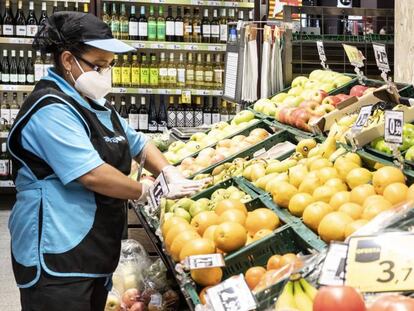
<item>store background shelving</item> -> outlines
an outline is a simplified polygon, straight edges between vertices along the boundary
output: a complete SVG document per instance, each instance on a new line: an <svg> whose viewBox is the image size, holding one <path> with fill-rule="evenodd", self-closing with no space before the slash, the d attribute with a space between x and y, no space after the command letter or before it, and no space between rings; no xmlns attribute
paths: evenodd
<svg viewBox="0 0 414 311"><path fill-rule="evenodd" d="M122 2L126 3L145 4L159 4L185 6L210 6L214 7L249 8L254 8L254 2L248 2L226 1L218 1L196 0L138 0L140 1L132 0L97 0L103 2Z"/></svg>

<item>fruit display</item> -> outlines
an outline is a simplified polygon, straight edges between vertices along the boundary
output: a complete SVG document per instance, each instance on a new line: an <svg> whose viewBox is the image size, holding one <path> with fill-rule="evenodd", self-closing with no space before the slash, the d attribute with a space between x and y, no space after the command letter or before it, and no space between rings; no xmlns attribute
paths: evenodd
<svg viewBox="0 0 414 311"><path fill-rule="evenodd" d="M211 130L207 133L200 132L193 134L188 142L178 141L173 142L168 148L164 155L171 164L175 164L197 152L222 140L258 122L253 113L247 110L242 110L228 123L223 121L212 125Z"/></svg>
<svg viewBox="0 0 414 311"><path fill-rule="evenodd" d="M318 294L318 290L303 278L298 279L300 280L292 280L288 281L278 298L274 310L277 311L289 310L306 311L312 311L315 298ZM337 310L335 309L329 309L332 310ZM355 310L353 309L347 309L350 310Z"/></svg>
<svg viewBox="0 0 414 311"><path fill-rule="evenodd" d="M237 135L230 139L223 139L218 142L215 147L208 147L200 151L196 157L188 157L184 159L178 167L184 176L188 177L193 175L198 172L235 154L251 147L259 143L267 138L272 134L262 128L255 128L250 132L248 136L242 135Z"/></svg>

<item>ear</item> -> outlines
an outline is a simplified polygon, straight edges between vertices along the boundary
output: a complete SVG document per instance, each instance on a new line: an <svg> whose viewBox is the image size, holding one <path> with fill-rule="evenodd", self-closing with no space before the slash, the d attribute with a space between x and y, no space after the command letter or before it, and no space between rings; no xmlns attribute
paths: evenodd
<svg viewBox="0 0 414 311"><path fill-rule="evenodd" d="M70 71L71 71L74 61L72 54L68 51L64 51L60 56L60 60L61 62L62 68L65 72Z"/></svg>

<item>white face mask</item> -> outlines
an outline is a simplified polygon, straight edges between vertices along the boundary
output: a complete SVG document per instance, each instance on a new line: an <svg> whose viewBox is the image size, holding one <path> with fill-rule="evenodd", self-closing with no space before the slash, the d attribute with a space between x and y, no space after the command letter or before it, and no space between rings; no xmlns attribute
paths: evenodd
<svg viewBox="0 0 414 311"><path fill-rule="evenodd" d="M74 88L86 97L95 100L101 99L109 93L112 87L111 70L106 70L102 73L98 73L98 72L94 70L86 72L81 67L76 58L75 60L82 73L77 80L74 79L72 73L70 73L75 83Z"/></svg>

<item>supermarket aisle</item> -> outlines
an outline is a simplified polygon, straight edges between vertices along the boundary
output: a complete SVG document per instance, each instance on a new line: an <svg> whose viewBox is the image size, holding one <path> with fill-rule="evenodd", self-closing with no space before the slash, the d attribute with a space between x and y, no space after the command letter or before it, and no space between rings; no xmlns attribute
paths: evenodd
<svg viewBox="0 0 414 311"><path fill-rule="evenodd" d="M0 310L15 311L20 310L19 297L19 293L15 283L12 271L9 248L10 246L10 238L7 226L8 219L10 214L10 209L6 209L5 210L3 206L0 210L0 278Z"/></svg>

